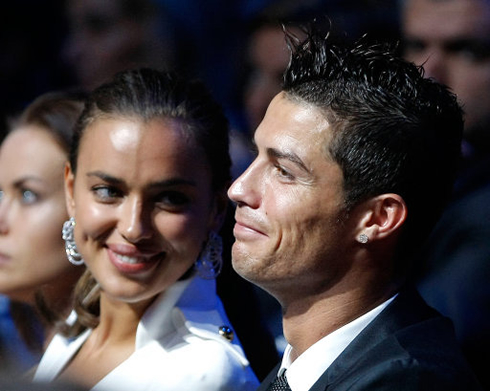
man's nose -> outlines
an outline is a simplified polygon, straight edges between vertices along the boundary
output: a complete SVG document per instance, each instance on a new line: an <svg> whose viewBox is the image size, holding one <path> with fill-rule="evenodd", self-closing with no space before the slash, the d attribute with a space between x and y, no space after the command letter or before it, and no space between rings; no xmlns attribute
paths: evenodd
<svg viewBox="0 0 490 391"><path fill-rule="evenodd" d="M233 183L228 190L228 197L239 206L246 205L257 209L260 204L260 193L259 188L260 188L258 168L255 160Z"/></svg>

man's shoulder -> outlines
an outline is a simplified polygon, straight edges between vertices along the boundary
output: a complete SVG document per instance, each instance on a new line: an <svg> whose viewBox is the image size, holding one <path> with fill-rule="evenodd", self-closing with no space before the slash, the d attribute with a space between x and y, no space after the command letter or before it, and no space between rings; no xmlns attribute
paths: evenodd
<svg viewBox="0 0 490 391"><path fill-rule="evenodd" d="M433 390L454 390L458 389L475 390L479 389L475 379L460 351L455 338L451 322L429 307L413 288L404 291L359 334L328 369L316 385L320 388L312 388L312 390L319 390L329 383L333 390L355 389L360 390L368 389L385 390L391 389L410 390L423 390L425 384Z"/></svg>
<svg viewBox="0 0 490 391"><path fill-rule="evenodd" d="M464 365L464 360L457 342L453 325L450 319L441 315L438 311L429 306L413 287L408 287L401 291L393 302L371 322L359 336L351 344L354 350L365 350L380 360L408 360L420 365L424 364L431 365L436 362L440 365L443 361Z"/></svg>

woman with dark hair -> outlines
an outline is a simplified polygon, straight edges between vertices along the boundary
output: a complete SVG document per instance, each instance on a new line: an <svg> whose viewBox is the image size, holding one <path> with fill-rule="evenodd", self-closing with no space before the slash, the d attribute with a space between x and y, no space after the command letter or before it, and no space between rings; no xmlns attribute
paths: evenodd
<svg viewBox="0 0 490 391"><path fill-rule="evenodd" d="M86 264L87 268L76 289L75 311L70 318L64 335L56 335L37 368L34 381L71 381L95 390L251 390L256 388L257 382L215 291L215 277L221 269L221 239L218 234L227 206L226 190L230 180L230 159L228 151L228 125L222 111L201 83L184 81L173 74L147 69L124 72L92 93L78 122L69 164L65 171L65 186L70 219L65 224L63 232L69 256L74 262Z"/></svg>
<svg viewBox="0 0 490 391"><path fill-rule="evenodd" d="M35 99L20 115L9 124L9 130L0 147L0 293L10 298L10 315L26 345L34 356L42 354L44 342L49 340L59 314L64 319L71 311L73 286L84 271L66 262L64 245L59 232L67 216L63 179L64 164L68 159L74 125L83 108L83 95L70 92L49 92ZM5 354L15 355L16 351Z"/></svg>

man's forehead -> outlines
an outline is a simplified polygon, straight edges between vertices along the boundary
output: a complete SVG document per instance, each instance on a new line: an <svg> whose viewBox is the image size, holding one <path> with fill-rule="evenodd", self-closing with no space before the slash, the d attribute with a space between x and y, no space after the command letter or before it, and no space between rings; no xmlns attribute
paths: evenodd
<svg viewBox="0 0 490 391"><path fill-rule="evenodd" d="M306 171L310 172L314 166L319 163L317 159L331 161L328 151L328 146L333 136L329 122L321 110L313 105L289 99L284 95L278 95L273 99L264 119L254 134L254 143L259 154L264 154L271 159L283 158L301 166Z"/></svg>

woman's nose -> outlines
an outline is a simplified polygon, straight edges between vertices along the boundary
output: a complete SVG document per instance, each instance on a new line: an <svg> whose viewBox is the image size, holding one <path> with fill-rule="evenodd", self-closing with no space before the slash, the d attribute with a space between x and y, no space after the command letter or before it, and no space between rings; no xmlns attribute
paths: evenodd
<svg viewBox="0 0 490 391"><path fill-rule="evenodd" d="M135 243L145 239L151 238L152 234L151 212L149 211L141 200L137 198L128 198L124 206L121 210L122 215L119 219L119 232L128 242Z"/></svg>

